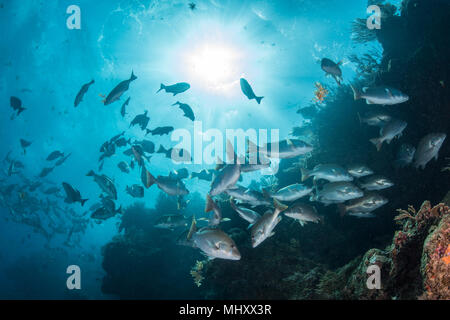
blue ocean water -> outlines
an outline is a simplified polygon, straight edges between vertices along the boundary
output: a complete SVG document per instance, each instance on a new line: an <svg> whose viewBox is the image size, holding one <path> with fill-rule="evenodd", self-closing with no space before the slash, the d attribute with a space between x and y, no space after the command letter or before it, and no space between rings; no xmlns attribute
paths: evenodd
<svg viewBox="0 0 450 320"><path fill-rule="evenodd" d="M211 128L223 133L228 129L276 129L281 140L290 137L292 128L309 122L296 110L313 102L317 81L330 90L338 88L334 79L326 76L320 65L321 58L326 57L341 64L345 85L357 76L357 66L346 57L351 55L383 50L377 42L355 43L351 38L351 21L366 16L367 2L362 0L228 1L189 1L63 1L3 1L0 10L2 29L0 57L0 98L4 110L0 128L1 140L0 159L4 159L0 186L16 185L10 195L3 194L3 204L0 208L0 298L62 299L77 298L102 299L119 297L102 289L102 282L106 274L103 265L102 248L120 233L121 213L100 223L89 218L92 206L100 202L101 189L87 173L91 170L108 176L113 181L118 193L116 207L126 208L137 202L144 202L146 208L155 208L161 190L155 186L145 189L145 197L137 200L125 192L126 187L135 184L142 185L138 165L128 173L121 172L117 166L120 161L130 162L132 158L122 153L131 146L117 147L114 156L105 158L100 173L99 150L104 142L123 132L127 140L152 140L157 150L161 145L167 149L176 145L172 135L148 135L137 126L129 127L135 115L148 111L150 129L169 126L194 134L194 122L183 116L182 110L172 105L178 101L190 105L204 132ZM190 172L215 168L215 163L176 164L161 154L153 153L145 166L154 177L185 168ZM183 274L169 274L165 281L171 284L169 298L177 298L176 285L184 286L180 297L200 298L187 271ZM106 105L102 102L117 84L130 78L132 71L137 77L118 101ZM68 265L79 265L82 271L82 290L68 290L66 285ZM83 207L80 203L66 204L61 182L66 182L80 191L82 198L89 199ZM57 149L70 156L45 177L39 177L43 168L51 166L46 156ZM211 182L185 178L184 183L191 194L198 193L203 198L209 192ZM71 4L80 8L81 29L68 29L67 22L72 13L65 12ZM248 80L257 96L265 96L260 104L246 98L240 87L240 77ZM88 220L82 232L72 230L73 220L64 217L70 208ZM161 84L169 85L184 81L190 84L190 89L175 96L160 89ZM38 223L52 236L48 238L22 218L34 210L41 219ZM12 119L13 110L9 106L11 96L19 97L26 110ZM173 264L183 264L190 270L196 259L185 261L175 260L155 262L155 268L164 268ZM82 85L94 80L78 106L74 108L74 100ZM47 199L54 201L49 205L61 208L62 217L49 217L49 211L45 211ZM8 175L9 163L7 158L24 164L19 173ZM257 172L246 175L240 183L246 186L262 176ZM46 195L44 191L53 186L60 188L60 196ZM62 229L57 231L49 227L51 219L58 220ZM17 214L19 208L23 211L16 220L10 216L14 205ZM125 116L121 115L121 106L130 97ZM19 139L31 142L24 152ZM28 188L35 182L42 182L34 192ZM191 153L204 153L192 143ZM176 252L185 252L186 248L177 246ZM330 123L330 136L334 129ZM295 173L300 180L300 170Z"/></svg>

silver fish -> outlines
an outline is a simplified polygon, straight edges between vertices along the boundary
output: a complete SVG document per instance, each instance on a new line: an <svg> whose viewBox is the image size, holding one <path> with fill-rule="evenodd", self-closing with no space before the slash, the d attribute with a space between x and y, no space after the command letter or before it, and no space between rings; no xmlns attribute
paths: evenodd
<svg viewBox="0 0 450 320"><path fill-rule="evenodd" d="M281 212L287 209L287 206L280 203L276 200L274 200L274 206L275 208L273 212L267 212L252 226L251 231L251 239L252 247L255 248L260 244L266 239L274 235L273 231L277 224L283 219L279 216Z"/></svg>
<svg viewBox="0 0 450 320"><path fill-rule="evenodd" d="M370 193L358 199L351 200L348 204L344 205L345 204L338 205L342 217L347 214L359 217L375 217L371 213L385 204L388 203L388 199L376 193Z"/></svg>
<svg viewBox="0 0 450 320"><path fill-rule="evenodd" d="M226 191L234 186L239 179L240 175L240 164L227 164L223 169L219 171L212 181L211 188L209 193L212 197L220 194Z"/></svg>
<svg viewBox="0 0 450 320"><path fill-rule="evenodd" d="M135 184L130 187L128 185L126 188L126 192L131 196L135 198L143 198L144 196L144 189L142 186Z"/></svg>
<svg viewBox="0 0 450 320"><path fill-rule="evenodd" d="M247 188L245 188L241 186L236 186L225 191L228 195L234 198L240 202L250 204L251 206L270 205L271 203L268 199L268 197L266 197L261 193L257 191Z"/></svg>
<svg viewBox="0 0 450 320"><path fill-rule="evenodd" d="M193 246L200 249L205 255L212 259L217 258L231 260L241 260L241 255L235 243L226 233L219 229L207 227L197 230L195 218L194 217L191 227L187 236L188 241L192 242Z"/></svg>
<svg viewBox="0 0 450 320"><path fill-rule="evenodd" d="M374 144L379 152L384 141L385 141L389 144L394 138L398 138L401 137L402 133L407 126L407 124L405 121L393 119L380 129L380 137L376 138L370 139L370 142Z"/></svg>
<svg viewBox="0 0 450 320"><path fill-rule="evenodd" d="M302 226L308 222L318 223L319 222L323 222L323 217L318 215L317 211L315 207L307 204L301 203L295 203L289 207L285 212L284 210L284 215L289 217L298 221Z"/></svg>
<svg viewBox="0 0 450 320"><path fill-rule="evenodd" d="M344 182L332 182L324 185L324 187L320 190L316 191L316 194L310 197L310 201L318 201L323 203L327 205L335 203L340 203L344 202L348 200L359 198L363 196L363 191L358 188L357 186L350 182Z"/></svg>
<svg viewBox="0 0 450 320"><path fill-rule="evenodd" d="M188 221L183 215L177 214L173 214L175 215L164 215L158 218L154 224L154 227L162 229L168 229L173 230L177 228L182 227L188 226Z"/></svg>
<svg viewBox="0 0 450 320"><path fill-rule="evenodd" d="M361 164L352 164L347 167L347 170L353 177L358 178L370 175L374 173L372 169L371 169L365 165Z"/></svg>
<svg viewBox="0 0 450 320"><path fill-rule="evenodd" d="M389 179L379 175L373 175L375 176L370 176L363 179L362 179L360 184L361 188L371 191L376 190L380 190L388 188L394 185L394 183L390 180Z"/></svg>
<svg viewBox="0 0 450 320"><path fill-rule="evenodd" d="M309 194L313 191L313 188L302 184L293 184L283 188L274 193L270 196L280 201L295 201Z"/></svg>
<svg viewBox="0 0 450 320"><path fill-rule="evenodd" d="M87 176L91 176L95 179L94 180L102 190L104 192L109 196L115 200L117 200L117 191L115 187L114 183L110 178L103 174L101 175L96 174L93 170L90 170L87 174Z"/></svg>
<svg viewBox="0 0 450 320"><path fill-rule="evenodd" d="M408 101L409 99L408 95L404 94L399 90L392 88L383 86L373 87L368 88L368 87L363 88L362 92L355 88L356 87L351 86L353 91L355 100L361 99L365 99L367 104L389 105L393 105L402 103Z"/></svg>
<svg viewBox="0 0 450 320"><path fill-rule="evenodd" d="M399 149L396 160L394 161L394 165L397 167L401 167L399 168L405 167L411 164L414 158L415 153L417 149L413 146L409 144L402 144Z"/></svg>
<svg viewBox="0 0 450 320"><path fill-rule="evenodd" d="M323 58L321 61L321 66L322 70L326 72L327 75L331 75L335 80L339 86L341 85L342 81L342 72L339 66L342 64L342 61L336 63L331 60L327 58Z"/></svg>
<svg viewBox="0 0 450 320"><path fill-rule="evenodd" d="M353 181L353 176L349 172L340 166L335 164L320 164L315 166L311 171L305 168L301 168L302 180L303 181L307 180L309 177L313 176L315 180L323 179L330 182L347 181Z"/></svg>
<svg viewBox="0 0 450 320"><path fill-rule="evenodd" d="M370 126L375 126L382 127L392 120L392 117L387 113L383 111L368 111L363 115L361 116L358 112L358 116L360 123L365 123Z"/></svg>
<svg viewBox="0 0 450 320"><path fill-rule="evenodd" d="M286 159L293 158L307 153L312 151L313 147L309 144L301 140L297 139L286 139L278 142L270 143L266 143L263 147L259 147L248 139L248 150L249 154L257 152L269 158L273 158Z"/></svg>
<svg viewBox="0 0 450 320"><path fill-rule="evenodd" d="M146 181L147 181L144 185L148 188L154 184L156 184L158 187L160 189L169 195L176 195L180 196L189 194L189 191L181 180L163 176L159 176L156 178L147 170L143 167L142 171L146 173Z"/></svg>
<svg viewBox="0 0 450 320"><path fill-rule="evenodd" d="M250 223L249 227L250 227L257 221L262 217L256 212L250 209L243 207L238 207L234 202L232 197L230 200L230 204L233 210L235 210L239 215L242 218Z"/></svg>
<svg viewBox="0 0 450 320"><path fill-rule="evenodd" d="M439 150L443 143L446 138L446 133L431 133L422 138L419 143L414 157L414 164L413 164L415 168L420 168L424 169L428 162L433 158L437 161Z"/></svg>
<svg viewBox="0 0 450 320"><path fill-rule="evenodd" d="M209 221L209 225L211 226L215 226L219 225L222 219L222 211L218 204L208 195L206 195L206 203L204 212L207 213L213 211L213 215L211 219Z"/></svg>

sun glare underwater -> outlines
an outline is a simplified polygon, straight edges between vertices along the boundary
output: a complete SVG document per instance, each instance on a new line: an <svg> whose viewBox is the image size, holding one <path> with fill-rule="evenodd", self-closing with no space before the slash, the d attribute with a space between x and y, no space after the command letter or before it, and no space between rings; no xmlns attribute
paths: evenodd
<svg viewBox="0 0 450 320"><path fill-rule="evenodd" d="M0 94L4 109L1 126L0 219L0 299L450 299L450 145L448 141L450 112L450 39L441 34L450 27L450 2L442 0L361 0L149 1L136 0L82 1L2 1L0 15L3 26L0 55ZM369 281L369 267L382 276Z"/></svg>

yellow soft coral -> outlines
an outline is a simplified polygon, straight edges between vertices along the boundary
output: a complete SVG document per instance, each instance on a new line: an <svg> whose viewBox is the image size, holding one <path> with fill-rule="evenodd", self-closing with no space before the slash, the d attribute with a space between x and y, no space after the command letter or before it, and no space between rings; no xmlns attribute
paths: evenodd
<svg viewBox="0 0 450 320"><path fill-rule="evenodd" d="M327 89L326 89L318 82L316 82L315 85L317 89L316 90L314 93L315 97L315 101L321 103L323 103L325 98L328 94L329 93Z"/></svg>
<svg viewBox="0 0 450 320"><path fill-rule="evenodd" d="M203 268L204 266L203 261L196 261L196 262L195 266L191 269L190 273L194 280L194 283L199 287L201 286L202 282L203 279L204 281L204 278L202 274Z"/></svg>

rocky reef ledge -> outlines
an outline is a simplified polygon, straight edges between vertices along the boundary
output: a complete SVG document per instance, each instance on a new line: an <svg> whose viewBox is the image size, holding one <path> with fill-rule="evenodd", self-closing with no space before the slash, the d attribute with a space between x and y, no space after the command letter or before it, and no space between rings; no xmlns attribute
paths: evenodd
<svg viewBox="0 0 450 320"><path fill-rule="evenodd" d="M399 209L395 219L399 226L390 244L384 250L370 249L361 257L357 257L344 266L335 270L327 270L326 266L304 259L299 256L288 258L297 262L279 260L294 244L279 247L280 255L269 256L264 260L265 272L261 272L261 261L253 260L251 256L246 261L244 270L235 264L212 261L203 262L204 289L205 298L225 298L235 296L237 291L240 299L268 298L303 299L364 299L450 299L450 191L442 203L433 206L426 200L418 211L410 205L407 210ZM367 285L369 266L378 266L381 273L380 289L369 289ZM241 284L248 281L258 285L255 287ZM244 288L253 288L247 293ZM239 277L232 276L238 273Z"/></svg>

